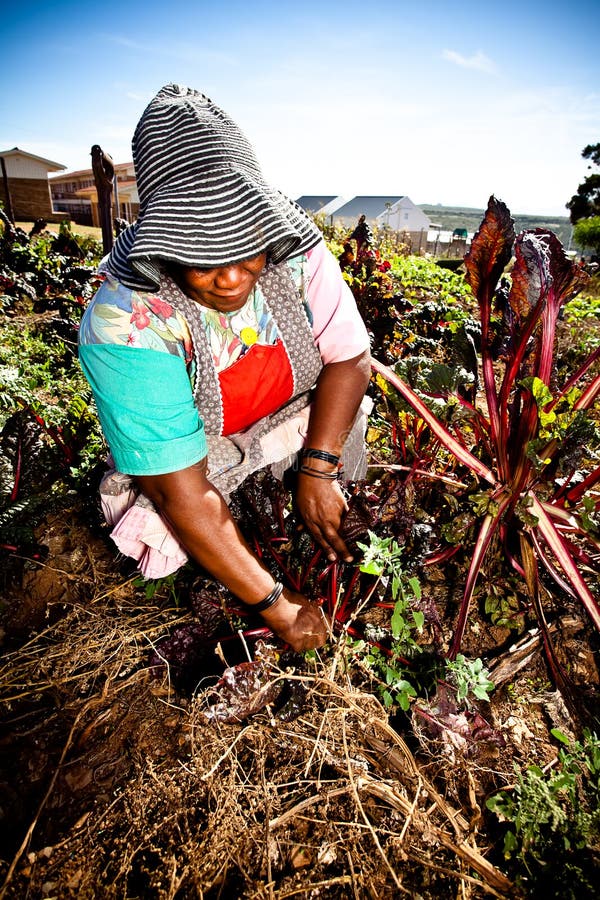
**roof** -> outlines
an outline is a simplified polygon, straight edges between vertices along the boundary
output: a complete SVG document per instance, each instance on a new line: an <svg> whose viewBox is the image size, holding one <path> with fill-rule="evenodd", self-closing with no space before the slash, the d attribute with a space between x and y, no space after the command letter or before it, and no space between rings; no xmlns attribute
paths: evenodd
<svg viewBox="0 0 600 900"><path fill-rule="evenodd" d="M20 155L24 156L44 164L50 171L58 171L65 170L67 167L61 164L21 149L17 147L15 147L9 150L0 151L0 156L5 157Z"/></svg>
<svg viewBox="0 0 600 900"><path fill-rule="evenodd" d="M386 210L386 204L388 203L392 205L402 199L402 195L396 195L392 196L357 196L334 211L334 218L356 218L364 214L367 219L374 219L380 214Z"/></svg>
<svg viewBox="0 0 600 900"><path fill-rule="evenodd" d="M324 207L328 205L331 201L335 200L337 195L323 195L319 196L311 195L304 195L296 199L296 203L304 210L312 212L319 212Z"/></svg>

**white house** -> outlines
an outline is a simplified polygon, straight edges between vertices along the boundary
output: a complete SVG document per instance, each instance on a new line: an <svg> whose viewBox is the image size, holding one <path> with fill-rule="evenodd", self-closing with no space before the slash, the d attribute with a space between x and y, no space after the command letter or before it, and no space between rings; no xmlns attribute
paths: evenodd
<svg viewBox="0 0 600 900"><path fill-rule="evenodd" d="M48 177L49 173L64 170L66 166L15 147L0 153L1 174L0 181L0 197L7 212L12 212L15 221L33 221L38 218L49 220L56 219L53 213Z"/></svg>
<svg viewBox="0 0 600 900"><path fill-rule="evenodd" d="M386 206L385 210L376 216L376 224L380 227L385 226L396 232L404 232L415 233L423 231L427 232L431 227L431 222L428 216L405 195L394 202Z"/></svg>

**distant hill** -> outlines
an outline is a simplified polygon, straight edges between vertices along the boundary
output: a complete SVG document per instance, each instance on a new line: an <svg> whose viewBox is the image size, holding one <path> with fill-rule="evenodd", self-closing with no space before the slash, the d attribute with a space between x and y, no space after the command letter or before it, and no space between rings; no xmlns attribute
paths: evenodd
<svg viewBox="0 0 600 900"><path fill-rule="evenodd" d="M442 225L442 230L448 230L452 231L456 228L466 228L469 233L473 233L478 229L486 210L480 209L423 204L418 205L425 212L433 223ZM517 233L523 230L539 227L548 229L554 232L562 242L565 248L569 247L572 226L567 216L554 216L518 215L514 214L513 218L515 222L515 229Z"/></svg>

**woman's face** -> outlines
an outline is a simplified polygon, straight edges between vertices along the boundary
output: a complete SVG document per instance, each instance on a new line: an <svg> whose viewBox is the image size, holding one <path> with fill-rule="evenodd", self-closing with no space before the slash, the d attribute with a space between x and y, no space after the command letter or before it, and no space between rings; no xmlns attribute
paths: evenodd
<svg viewBox="0 0 600 900"><path fill-rule="evenodd" d="M251 259L235 264L209 269L204 269L180 266L173 266L173 278L188 297L206 307L225 313L233 312L242 308L263 271L266 264L266 252Z"/></svg>

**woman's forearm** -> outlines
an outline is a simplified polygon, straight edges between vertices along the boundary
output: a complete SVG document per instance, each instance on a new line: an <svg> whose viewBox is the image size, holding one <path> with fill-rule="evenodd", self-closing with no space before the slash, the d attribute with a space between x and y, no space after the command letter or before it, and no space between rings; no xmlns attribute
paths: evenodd
<svg viewBox="0 0 600 900"><path fill-rule="evenodd" d="M140 476L136 479L143 493L152 500L168 523L175 535L191 556L241 600L250 604L261 601L272 589L274 581L273 577L248 547L223 498L205 476L202 463L180 471L156 476Z"/></svg>
<svg viewBox="0 0 600 900"><path fill-rule="evenodd" d="M153 501L180 541L194 559L241 600L248 605L259 603L271 593L275 583L273 577L248 547L223 498L205 476L205 465L200 464L181 471L157 476L139 476L137 480L142 491ZM321 646L327 640L327 628L321 610L300 594L285 587L275 603L260 614L270 628L297 651L306 650Z"/></svg>
<svg viewBox="0 0 600 900"><path fill-rule="evenodd" d="M366 351L352 359L325 365L320 374L317 383L311 409L306 446L325 450L339 456L342 450L344 442L351 428L368 385L370 377L370 353Z"/></svg>

